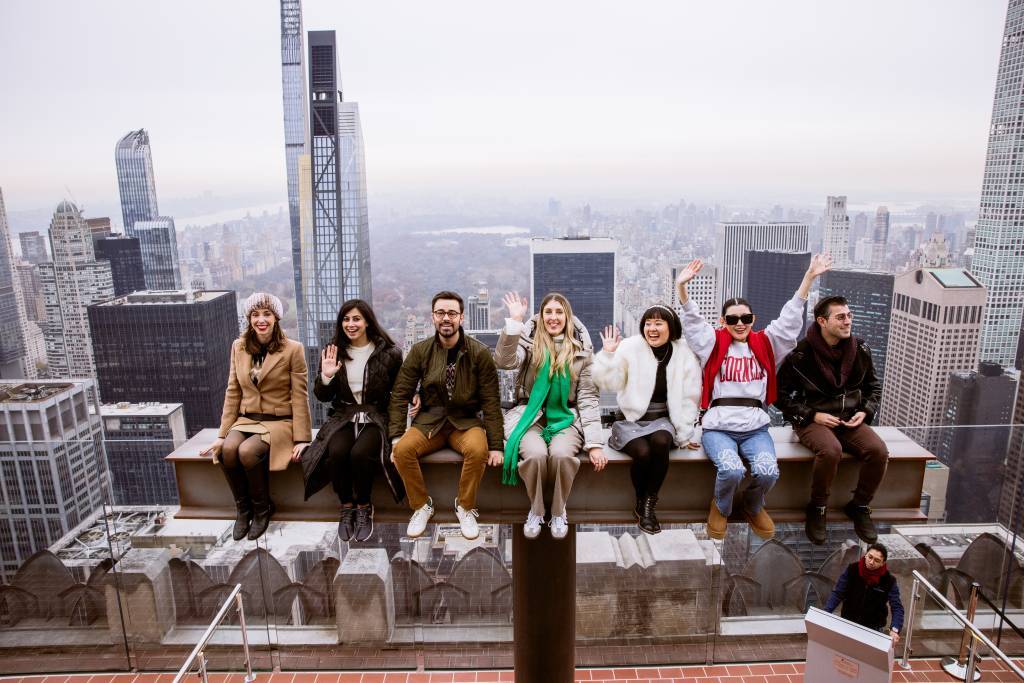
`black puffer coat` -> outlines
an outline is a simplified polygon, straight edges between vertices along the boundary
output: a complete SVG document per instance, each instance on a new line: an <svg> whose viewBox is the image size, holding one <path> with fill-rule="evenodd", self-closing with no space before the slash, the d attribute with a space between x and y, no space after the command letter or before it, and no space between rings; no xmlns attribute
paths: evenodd
<svg viewBox="0 0 1024 683"><path fill-rule="evenodd" d="M363 391L363 404L357 404L346 380L344 366L337 372L328 384L322 383L321 371L318 367L314 387L314 394L320 401L331 403L326 423L321 427L312 443L303 451L302 462L306 500L331 482L331 473L325 459L327 445L334 434L361 412L365 412L372 424L381 431L382 446L380 456L380 462L384 477L396 501L401 501L405 496L404 486L390 458L391 444L388 434L388 409L392 388L402 363L402 353L396 346L379 344L368 358L364 372Z"/></svg>

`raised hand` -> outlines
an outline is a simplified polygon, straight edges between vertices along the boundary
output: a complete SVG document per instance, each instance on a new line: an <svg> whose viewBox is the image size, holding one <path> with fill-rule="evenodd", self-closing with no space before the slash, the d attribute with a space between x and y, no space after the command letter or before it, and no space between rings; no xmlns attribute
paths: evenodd
<svg viewBox="0 0 1024 683"><path fill-rule="evenodd" d="M340 364L338 360L337 346L330 344L323 349L321 356L321 371L325 377L329 379L333 377L340 368Z"/></svg>
<svg viewBox="0 0 1024 683"><path fill-rule="evenodd" d="M509 318L522 322L528 309L528 303L526 299L519 296L517 292L508 292L503 296L503 301L509 313Z"/></svg>
<svg viewBox="0 0 1024 683"><path fill-rule="evenodd" d="M677 287L684 285L691 281L701 270L704 264L701 259L694 259L678 273L676 283Z"/></svg>
<svg viewBox="0 0 1024 683"><path fill-rule="evenodd" d="M816 278L831 269L833 264L831 256L828 254L815 254L812 258L807 272L813 277Z"/></svg>
<svg viewBox="0 0 1024 683"><path fill-rule="evenodd" d="M621 341L621 335L619 331L615 326L609 325L600 334L603 346L603 350L609 354L614 353Z"/></svg>

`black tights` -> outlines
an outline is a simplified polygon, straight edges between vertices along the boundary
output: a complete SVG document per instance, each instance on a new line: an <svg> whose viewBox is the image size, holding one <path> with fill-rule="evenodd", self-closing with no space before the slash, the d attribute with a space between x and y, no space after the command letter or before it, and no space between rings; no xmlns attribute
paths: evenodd
<svg viewBox="0 0 1024 683"><path fill-rule="evenodd" d="M370 503L373 479L379 464L379 459L382 443L380 430L373 424L361 424L357 438L354 425L350 423L345 425L333 435L328 443L326 456L331 467L333 487L343 505L357 504L365 505Z"/></svg>
<svg viewBox="0 0 1024 683"><path fill-rule="evenodd" d="M245 469L249 469L261 463L269 452L269 445L264 442L259 434L250 434L232 430L225 439L220 454L220 459L224 467L232 469L240 466Z"/></svg>
<svg viewBox="0 0 1024 683"><path fill-rule="evenodd" d="M648 495L657 495L668 471L669 455L674 443L674 436L667 431L659 430L648 435L635 438L627 443L622 449L624 453L631 457L633 461L630 469L631 479L638 498Z"/></svg>

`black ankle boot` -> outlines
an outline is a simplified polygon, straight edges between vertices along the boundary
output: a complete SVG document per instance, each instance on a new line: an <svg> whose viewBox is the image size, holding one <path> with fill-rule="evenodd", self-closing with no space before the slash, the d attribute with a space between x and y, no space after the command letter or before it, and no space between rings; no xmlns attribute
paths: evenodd
<svg viewBox="0 0 1024 683"><path fill-rule="evenodd" d="M245 472L241 467L231 468L221 465L221 469L232 493L237 512L232 534L233 539L237 541L245 538L253 518L253 509L252 502L249 496L247 480Z"/></svg>
<svg viewBox="0 0 1024 683"><path fill-rule="evenodd" d="M266 531L275 508L269 494L269 462L265 459L252 467L245 470L248 482L249 492L253 507L253 519L247 535L248 540L256 540Z"/></svg>
<svg viewBox="0 0 1024 683"><path fill-rule="evenodd" d="M644 532L648 534L655 534L660 533L661 528L656 516L655 511L656 504L658 499L657 495L649 494L643 499L639 513L640 517L638 527Z"/></svg>
<svg viewBox="0 0 1024 683"><path fill-rule="evenodd" d="M871 517L871 507L859 505L852 500L844 507L844 511L853 522L855 532L859 539L869 544L877 541L878 533Z"/></svg>
<svg viewBox="0 0 1024 683"><path fill-rule="evenodd" d="M812 503L806 507L805 529L805 533L807 537L813 544L818 545L824 544L827 538L827 527L826 508Z"/></svg>

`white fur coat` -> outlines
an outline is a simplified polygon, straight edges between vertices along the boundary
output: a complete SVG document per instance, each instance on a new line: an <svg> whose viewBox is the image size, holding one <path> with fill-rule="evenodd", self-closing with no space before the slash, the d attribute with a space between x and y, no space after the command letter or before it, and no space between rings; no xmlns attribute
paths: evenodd
<svg viewBox="0 0 1024 683"><path fill-rule="evenodd" d="M638 421L647 410L656 382L657 361L650 346L642 336L636 335L622 340L614 354L602 351L594 357L592 376L595 383L603 390L616 391L619 408L628 421ZM697 424L702 383L702 370L698 360L683 338L673 342L672 356L666 369L667 397L669 417L675 429L675 442L680 448L691 442L700 443L700 428Z"/></svg>

